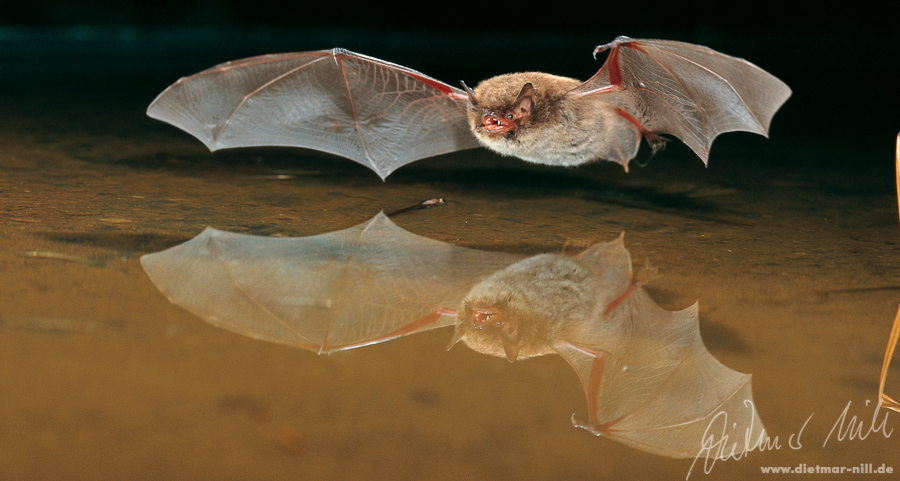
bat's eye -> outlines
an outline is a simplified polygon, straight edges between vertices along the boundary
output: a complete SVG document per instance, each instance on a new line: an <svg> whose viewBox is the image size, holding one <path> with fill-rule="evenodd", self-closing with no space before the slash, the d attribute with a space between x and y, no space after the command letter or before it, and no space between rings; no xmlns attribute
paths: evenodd
<svg viewBox="0 0 900 481"><path fill-rule="evenodd" d="M514 119L514 115L512 113L508 113L506 116L509 120L513 120Z"/></svg>

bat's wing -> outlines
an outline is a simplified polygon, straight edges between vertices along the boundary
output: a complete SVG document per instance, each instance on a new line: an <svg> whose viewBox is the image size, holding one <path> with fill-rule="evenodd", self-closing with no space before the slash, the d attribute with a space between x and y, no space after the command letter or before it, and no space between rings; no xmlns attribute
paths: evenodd
<svg viewBox="0 0 900 481"><path fill-rule="evenodd" d="M183 129L201 140L210 150L254 146L293 146L320 150L349 158L370 168L384 179L396 168L419 159L479 146L468 126L466 116L468 101L464 92L411 69L341 49L322 51L267 55L225 63L180 80L161 93L148 108L147 115Z"/></svg>
<svg viewBox="0 0 900 481"><path fill-rule="evenodd" d="M333 233L301 238L273 238L230 233L209 228L192 240L164 251L143 256L140 261L152 282L172 301L214 325L251 337L313 350L321 353L359 347L434 328L450 325L455 321L454 310L471 286L483 277L518 260L520 256L462 248L415 235L396 226L382 213L366 223Z"/></svg>
<svg viewBox="0 0 900 481"><path fill-rule="evenodd" d="M642 450L672 457L693 457L703 450L715 452L714 443L721 441L730 451L734 442L735 454L744 453L765 437L763 426L752 403L751 376L734 371L721 364L707 351L700 337L696 304L684 310L672 312L662 309L639 287L630 284L631 260L620 239L601 246L595 259L609 285L617 286L625 296L611 300L612 311L606 314L596 338L561 343L555 348L574 368L582 381L588 403L589 420L575 425ZM590 250L581 255L593 255Z"/></svg>
<svg viewBox="0 0 900 481"><path fill-rule="evenodd" d="M767 135L770 122L775 113L792 93L787 85L775 77L749 62L701 46L675 41L631 39L623 36L609 44L597 47L595 53L610 50L605 63L596 75L569 93L576 95L591 95L598 94L627 96L637 109L628 120L642 133L670 134L679 138L707 163L710 146L717 135L731 131L746 131Z"/></svg>

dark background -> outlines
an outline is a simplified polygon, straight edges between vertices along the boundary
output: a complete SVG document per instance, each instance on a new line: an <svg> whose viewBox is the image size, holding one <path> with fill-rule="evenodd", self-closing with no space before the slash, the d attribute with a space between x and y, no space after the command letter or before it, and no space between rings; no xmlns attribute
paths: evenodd
<svg viewBox="0 0 900 481"><path fill-rule="evenodd" d="M897 7L873 6L858 2L799 4L787 2L594 2L589 4L512 2L390 3L293 2L288 10L284 3L186 0L131 3L100 0L75 2L55 1L6 3L0 11L0 79L10 97L43 88L50 97L62 89L91 89L134 94L137 102L149 103L156 94L179 77L194 73L219 62L266 53L320 49L338 46L399 63L455 85L462 79L472 85L484 78L512 71L537 70L586 79L602 65L590 57L591 49L620 35L673 39L706 45L722 52L747 59L778 76L792 87L794 94L772 123L772 143L831 152L821 163L893 162L894 139L900 126L897 120L900 49Z"/></svg>

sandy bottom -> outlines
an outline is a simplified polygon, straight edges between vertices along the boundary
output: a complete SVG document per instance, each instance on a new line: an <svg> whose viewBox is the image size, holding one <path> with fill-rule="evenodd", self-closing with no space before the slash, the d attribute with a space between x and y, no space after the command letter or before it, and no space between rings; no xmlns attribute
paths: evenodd
<svg viewBox="0 0 900 481"><path fill-rule="evenodd" d="M609 162L566 171L535 167L477 150L420 161L398 171L386 181L350 161L298 149L249 149L211 154L194 138L142 115L158 85L108 93L97 86L60 93L36 87L0 109L0 443L0 479L684 479L692 463L647 454L571 427L569 417L586 418L584 397L576 375L560 357L551 356L514 363L477 354L461 346L443 351L451 332L444 329L328 356L246 338L211 326L168 301L145 276L138 259L190 239L207 227L262 235L307 236L349 227L375 215L441 196L447 206L398 217L395 223L412 232L459 246L530 254L559 251L567 243L613 240L621 231L637 264L649 260L661 273L647 289L664 308L681 309L699 299L702 337L712 353L728 367L753 374L753 393L768 432L779 437L781 449L750 454L743 460L694 465L692 479L760 479L760 466L890 466L899 470L897 439L884 436L898 425L894 414L880 430L885 413L872 421L881 361L900 296L897 205L892 186L893 148L889 139L864 154L832 142L792 141L791 133L775 130L770 141L748 134L728 134L716 142L708 169L677 141L642 167L633 164L629 174ZM855 436L829 433L849 404L844 430L858 417ZM900 397L900 371L895 364L887 390Z"/></svg>

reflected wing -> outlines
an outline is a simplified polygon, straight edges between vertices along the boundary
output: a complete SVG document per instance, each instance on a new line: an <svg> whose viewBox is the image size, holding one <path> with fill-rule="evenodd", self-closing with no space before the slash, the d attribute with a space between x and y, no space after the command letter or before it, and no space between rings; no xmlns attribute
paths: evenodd
<svg viewBox="0 0 900 481"><path fill-rule="evenodd" d="M679 138L707 163L710 145L718 134L731 131L746 131L767 135L770 122L775 113L791 94L791 90L780 80L749 62L717 52L708 48L683 42L656 40L642 40L619 37L612 43L598 47L594 53L610 50L605 63L595 76L571 92L576 95L625 95L636 107L628 120L642 133L670 134Z"/></svg>
<svg viewBox="0 0 900 481"><path fill-rule="evenodd" d="M734 371L719 363L706 349L700 337L696 304L682 311L667 311L657 306L645 291L630 282L630 258L620 239L614 243L602 245L598 252L582 254L594 255L601 276L606 276L605 283L618 287L622 295L605 304L611 309L604 317L601 337L563 342L555 348L576 371L582 381L588 403L589 420L577 426L645 451L673 457L694 457L702 450L705 437L712 435L717 441L727 434L727 444L737 443L736 454L755 447L754 443L765 436L762 423L752 405L751 376Z"/></svg>
<svg viewBox="0 0 900 481"><path fill-rule="evenodd" d="M410 69L342 49L261 56L225 63L180 80L161 93L148 109L148 115L176 126L194 135L211 150L253 146L293 146L320 150L349 158L370 168L384 178L401 166L419 159L479 146L469 130L466 118L467 100L462 91Z"/></svg>
<svg viewBox="0 0 900 481"><path fill-rule="evenodd" d="M453 324L455 317L452 311L470 287L482 277L517 260L519 256L461 248L412 234L396 226L382 213L368 222L342 231L302 238L272 238L230 233L209 228L190 241L162 252L143 256L141 262L150 279L172 301L214 325L252 337L321 352L337 351L385 341L408 334Z"/></svg>

